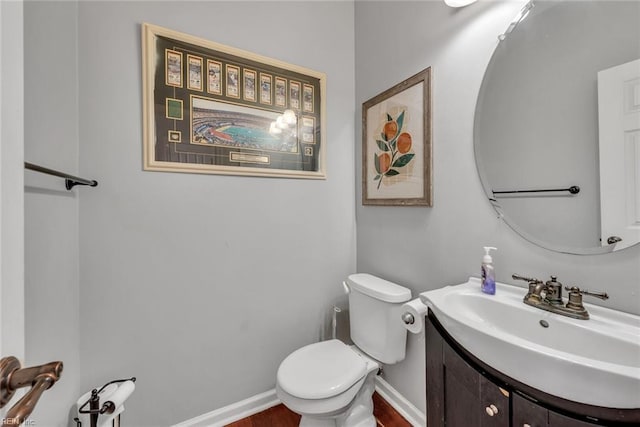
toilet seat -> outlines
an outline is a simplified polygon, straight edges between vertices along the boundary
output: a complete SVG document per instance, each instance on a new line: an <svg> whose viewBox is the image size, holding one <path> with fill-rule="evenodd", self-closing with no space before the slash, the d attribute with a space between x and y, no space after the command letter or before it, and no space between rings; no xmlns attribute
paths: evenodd
<svg viewBox="0 0 640 427"><path fill-rule="evenodd" d="M301 399L288 393L281 388L279 384L276 384L276 393L281 402L290 409L299 414L306 416L310 415L315 416L320 416L323 418L329 418L345 411L352 403L365 382L366 377L363 377L343 393L337 395L326 399Z"/></svg>
<svg viewBox="0 0 640 427"><path fill-rule="evenodd" d="M280 365L277 375L277 383L280 389L289 395L298 399L308 400L327 399L340 395L350 389L367 375L367 363L361 356L339 340L333 340L311 344L301 348L290 354Z"/></svg>

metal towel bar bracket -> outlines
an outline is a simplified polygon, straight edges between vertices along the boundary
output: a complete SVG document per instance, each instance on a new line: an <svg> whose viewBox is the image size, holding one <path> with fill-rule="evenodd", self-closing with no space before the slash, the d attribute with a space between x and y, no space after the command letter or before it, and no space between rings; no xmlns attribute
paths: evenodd
<svg viewBox="0 0 640 427"><path fill-rule="evenodd" d="M30 163L26 162L24 164L26 169L32 170L38 172L63 178L65 179L65 186L67 190L71 190L74 186L79 185L85 185L93 187L97 186L98 182L95 180L90 180L78 177L61 172L51 169Z"/></svg>

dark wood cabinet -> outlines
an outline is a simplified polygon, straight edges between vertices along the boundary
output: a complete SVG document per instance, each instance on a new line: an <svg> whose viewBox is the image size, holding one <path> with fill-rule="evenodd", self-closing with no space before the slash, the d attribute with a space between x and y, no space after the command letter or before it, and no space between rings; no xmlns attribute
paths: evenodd
<svg viewBox="0 0 640 427"><path fill-rule="evenodd" d="M640 409L614 409L597 407L570 402L534 389L507 376L480 361L453 340L439 323L430 310L425 323L426 344L427 426L432 427L582 427L609 426L640 426Z"/></svg>
<svg viewBox="0 0 640 427"><path fill-rule="evenodd" d="M450 425L473 427L509 427L509 401L508 392L500 390L498 386L488 380L461 358L452 348L447 346L443 348L444 358L445 403L445 418Z"/></svg>
<svg viewBox="0 0 640 427"><path fill-rule="evenodd" d="M596 427L593 423L588 422L565 416L550 410L515 393L512 398L512 410L511 415L513 427Z"/></svg>
<svg viewBox="0 0 640 427"><path fill-rule="evenodd" d="M549 418L548 425L550 427L594 427L594 424L582 421L559 414L549 410L548 414ZM638 426L638 423L633 423L633 425Z"/></svg>
<svg viewBox="0 0 640 427"><path fill-rule="evenodd" d="M533 427L548 427L548 410L541 406L514 393L512 397L512 425L520 427L526 426Z"/></svg>

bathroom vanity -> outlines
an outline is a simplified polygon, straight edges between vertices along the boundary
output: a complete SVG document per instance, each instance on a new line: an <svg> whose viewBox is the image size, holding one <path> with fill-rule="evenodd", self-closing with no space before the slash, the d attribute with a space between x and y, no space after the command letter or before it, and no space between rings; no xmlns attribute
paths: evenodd
<svg viewBox="0 0 640 427"><path fill-rule="evenodd" d="M481 292L479 278L471 277L467 282L420 293L420 299L428 308L425 324L426 344L426 378L428 426L468 427L481 426L532 427L571 427L640 425L640 316L585 303L583 308L589 316L574 318L526 304L528 289L497 282L495 296Z"/></svg>
<svg viewBox="0 0 640 427"><path fill-rule="evenodd" d="M431 309L425 322L426 349L427 426L432 427L446 426L461 427L489 426L506 427L581 427L631 425L640 425L640 409L614 409L578 403L549 394L522 383L504 374L480 360L453 339L438 320ZM523 364L522 370L545 370L544 366L527 366Z"/></svg>
<svg viewBox="0 0 640 427"><path fill-rule="evenodd" d="M614 160L610 153L624 151L624 135L631 133L619 123L610 127L609 110L625 112L624 94L640 82L638 2L584 1L529 2L500 36L479 91L474 120L474 149L479 176L487 197L498 217L525 239L541 247L565 254L600 255L637 246L640 240L637 227L624 224L627 206L639 206L636 191L618 192L618 198L610 198L611 189L636 188L620 183L625 177L638 176L637 166ZM496 295L482 294L480 280L471 277L468 282L421 293L420 300L430 308L426 320L427 414L428 426L468 427L481 426L537 427L640 426L640 317L637 313L637 279L591 276L588 283L574 285L574 277L561 278L573 284L564 288L553 276L549 282L515 275L511 278L529 281L529 288L496 283ZM582 295L607 299L610 292L619 310L609 309L605 303L587 298L583 306ZM629 68L633 69L634 77L613 78ZM633 115L633 132L640 132L638 116ZM587 292L579 288L594 284L599 292ZM619 220L609 222L608 218L618 215ZM569 291L565 300L561 290Z"/></svg>

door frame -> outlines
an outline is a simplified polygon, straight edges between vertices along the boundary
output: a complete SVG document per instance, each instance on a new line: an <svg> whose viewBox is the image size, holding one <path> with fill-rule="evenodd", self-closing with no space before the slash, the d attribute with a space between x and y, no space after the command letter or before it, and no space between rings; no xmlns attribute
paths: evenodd
<svg viewBox="0 0 640 427"><path fill-rule="evenodd" d="M23 361L25 354L24 235L24 73L23 58L24 54L23 33L23 0L0 1L0 357L12 355Z"/></svg>

